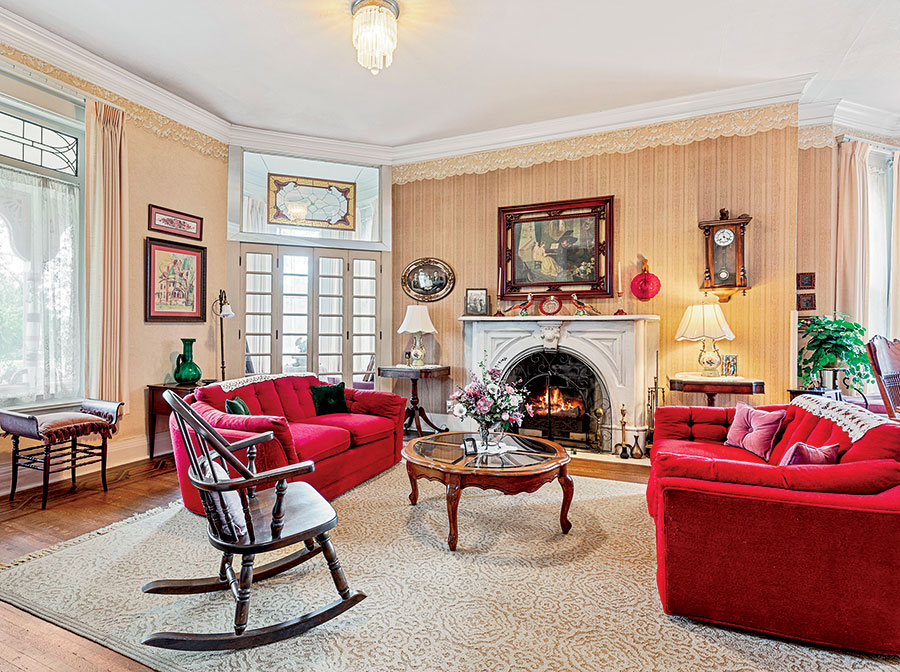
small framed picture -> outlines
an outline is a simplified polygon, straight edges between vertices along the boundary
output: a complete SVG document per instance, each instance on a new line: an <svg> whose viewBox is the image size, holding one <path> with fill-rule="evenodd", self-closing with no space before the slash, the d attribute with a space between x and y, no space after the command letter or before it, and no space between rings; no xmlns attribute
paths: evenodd
<svg viewBox="0 0 900 672"><path fill-rule="evenodd" d="M149 207L148 230L197 240L202 240L203 218L150 204Z"/></svg>
<svg viewBox="0 0 900 672"><path fill-rule="evenodd" d="M816 293L805 293L803 294L797 294L797 311L809 311L816 310Z"/></svg>
<svg viewBox="0 0 900 672"><path fill-rule="evenodd" d="M145 244L145 321L150 322L206 322L206 248L147 237Z"/></svg>
<svg viewBox="0 0 900 672"><path fill-rule="evenodd" d="M490 297L486 288L466 289L465 300L465 309L464 314L470 316L486 316L490 314Z"/></svg>
<svg viewBox="0 0 900 672"><path fill-rule="evenodd" d="M816 274L814 272L796 273L796 288L798 291L813 290L815 289L815 278Z"/></svg>

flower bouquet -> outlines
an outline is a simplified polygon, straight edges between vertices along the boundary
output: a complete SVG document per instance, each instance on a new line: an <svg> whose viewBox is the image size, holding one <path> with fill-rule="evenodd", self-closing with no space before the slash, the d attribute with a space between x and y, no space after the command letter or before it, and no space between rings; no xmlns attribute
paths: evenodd
<svg viewBox="0 0 900 672"><path fill-rule="evenodd" d="M502 381L502 372L497 368L488 368L483 360L476 370L470 371L470 382L464 387L458 386L456 391L450 395L451 412L459 420L470 418L478 422L481 439L478 445L480 452L502 452L498 441L490 441L491 431L498 429L507 430L522 424L526 412L533 416L533 410L530 404L525 403L525 391L521 383L512 384Z"/></svg>

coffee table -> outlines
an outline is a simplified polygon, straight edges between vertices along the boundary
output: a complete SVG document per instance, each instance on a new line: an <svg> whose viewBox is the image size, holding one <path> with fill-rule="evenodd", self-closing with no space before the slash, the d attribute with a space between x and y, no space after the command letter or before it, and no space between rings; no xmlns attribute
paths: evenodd
<svg viewBox="0 0 900 672"><path fill-rule="evenodd" d="M501 453L466 455L463 442L467 438L479 439L479 435L459 432L446 432L414 439L403 450L402 454L406 462L411 488L409 499L412 505L416 505L418 498L417 480L421 478L445 483L449 528L448 545L451 551L456 550L458 536L457 511L461 490L467 487L498 490L506 495L535 491L548 482L558 479L563 491L563 499L560 514L560 526L565 535L571 528L568 513L574 492L573 480L567 472L569 457L560 445L543 439L513 435L493 435L492 440L499 440Z"/></svg>

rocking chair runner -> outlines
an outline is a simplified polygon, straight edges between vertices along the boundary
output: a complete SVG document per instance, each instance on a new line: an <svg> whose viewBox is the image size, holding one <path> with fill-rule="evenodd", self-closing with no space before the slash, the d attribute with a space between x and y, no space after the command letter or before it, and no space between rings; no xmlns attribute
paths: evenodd
<svg viewBox="0 0 900 672"><path fill-rule="evenodd" d="M254 464L257 445L273 438L271 431L230 444L174 392L167 391L162 395L174 412L176 421L190 459L189 481L199 489L207 518L209 543L223 553L218 576L214 578L154 581L141 588L145 593L190 594L230 589L236 601L233 633L211 633L205 634L162 632L147 636L141 642L151 646L183 650L220 650L245 648L276 642L298 635L339 615L366 597L364 593L350 590L328 532L337 525L337 516L330 504L309 484L301 482L287 483L291 477L314 471L313 461L307 461L256 474ZM325 557L340 599L326 606L293 619L263 628L247 630L251 584L286 571L320 554ZM301 543L306 547L254 570L255 555ZM244 464L232 453L246 448L248 465ZM242 557L239 575L232 565L234 554ZM255 493L256 487L276 482L276 488ZM229 475L228 466L240 475L234 478Z"/></svg>

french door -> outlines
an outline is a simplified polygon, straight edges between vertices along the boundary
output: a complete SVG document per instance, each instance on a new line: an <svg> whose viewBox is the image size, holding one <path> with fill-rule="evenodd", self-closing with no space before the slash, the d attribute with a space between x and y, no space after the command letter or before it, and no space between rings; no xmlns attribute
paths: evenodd
<svg viewBox="0 0 900 672"><path fill-rule="evenodd" d="M382 335L377 316L381 285L381 253L251 244L241 244L245 317L245 375L260 373L291 373L312 372L328 382L344 382L349 386L372 389L374 385L377 356Z"/></svg>

